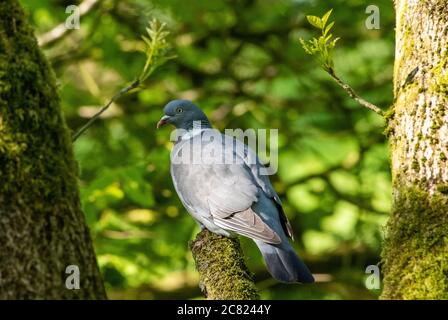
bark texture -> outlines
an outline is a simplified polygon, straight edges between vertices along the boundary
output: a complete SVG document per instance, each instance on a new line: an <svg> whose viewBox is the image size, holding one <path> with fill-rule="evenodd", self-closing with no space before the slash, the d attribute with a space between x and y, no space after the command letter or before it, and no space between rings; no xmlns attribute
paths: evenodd
<svg viewBox="0 0 448 320"><path fill-rule="evenodd" d="M207 299L216 300L256 300L260 298L250 272L245 264L242 251L238 239L231 239L212 233L204 228L197 236L190 246L196 263L196 267L200 275L200 286L202 291Z"/></svg>
<svg viewBox="0 0 448 320"><path fill-rule="evenodd" d="M80 208L77 181L77 168L73 155L69 133L61 113L55 78L47 61L39 49L34 34L17 0L2 0L0 4L0 248L0 299L105 299L105 293L97 265L91 239ZM80 290L70 290L65 287L67 265L78 265L80 272Z"/></svg>
<svg viewBox="0 0 448 320"><path fill-rule="evenodd" d="M448 168L447 163L448 149L448 3L444 0L396 0L396 51L394 77L394 90L395 102L388 115L389 119L388 133L390 138L392 174L393 178L393 211L386 230L386 239L383 251L384 273L384 289L381 298L390 299L448 299Z"/></svg>

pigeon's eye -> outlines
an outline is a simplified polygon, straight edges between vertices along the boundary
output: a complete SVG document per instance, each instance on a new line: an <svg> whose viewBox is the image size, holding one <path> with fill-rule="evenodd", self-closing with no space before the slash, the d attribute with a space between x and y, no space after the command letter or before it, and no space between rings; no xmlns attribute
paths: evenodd
<svg viewBox="0 0 448 320"><path fill-rule="evenodd" d="M183 111L183 109L181 108L177 108L176 111L176 113L182 113Z"/></svg>

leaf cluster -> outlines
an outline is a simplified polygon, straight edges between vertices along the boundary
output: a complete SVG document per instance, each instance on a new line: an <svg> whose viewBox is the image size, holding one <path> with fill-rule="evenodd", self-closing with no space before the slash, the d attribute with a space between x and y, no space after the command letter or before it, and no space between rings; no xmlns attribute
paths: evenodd
<svg viewBox="0 0 448 320"><path fill-rule="evenodd" d="M332 9L327 12L321 17L309 15L307 17L308 22L317 29L321 30L321 34L318 38L314 37L306 42L305 40L301 38L300 42L306 53L310 54L317 59L322 68L326 71L331 73L334 71L333 52L335 46L339 38L333 38L333 34L330 33L331 28L334 26L334 21L327 24L329 18L332 12Z"/></svg>
<svg viewBox="0 0 448 320"><path fill-rule="evenodd" d="M165 29L166 24L158 22L155 18L148 24L150 25L146 28L147 36L141 36L145 44L144 52L146 56L146 60L145 65L141 73L138 78L138 81L141 83L145 81L152 73L155 69L169 60L176 58L176 55L172 53L172 48L168 41L166 40L169 34Z"/></svg>

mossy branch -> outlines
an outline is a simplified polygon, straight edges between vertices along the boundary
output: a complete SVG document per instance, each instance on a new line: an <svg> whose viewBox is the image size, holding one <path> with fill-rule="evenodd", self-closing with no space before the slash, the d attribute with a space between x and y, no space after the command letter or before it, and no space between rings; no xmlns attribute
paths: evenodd
<svg viewBox="0 0 448 320"><path fill-rule="evenodd" d="M156 69L167 61L175 58L176 56L171 53L171 47L166 39L169 34L169 32L165 30L165 24L161 24L156 20L152 20L146 29L148 36L142 36L145 46L144 52L146 56L146 62L139 76L129 85L123 88L112 97L106 105L105 105L91 118L73 135L72 140L74 142L109 108L111 104L134 89L139 89L145 81Z"/></svg>
<svg viewBox="0 0 448 320"><path fill-rule="evenodd" d="M354 90L353 88L341 80L335 73L333 57L333 50L339 38L334 38L330 31L334 25L334 21L328 24L327 23L332 11L331 9L321 17L313 16L307 16L308 22L313 26L321 31L321 35L317 38L313 38L307 42L303 39L299 40L306 53L312 55L318 62L324 71L326 71L341 88L348 93L348 95L362 106L371 110L384 117L384 112L377 106L360 97Z"/></svg>
<svg viewBox="0 0 448 320"><path fill-rule="evenodd" d="M200 287L206 298L212 300L256 300L261 299L259 295L250 272L245 263L241 247L238 239L234 239L221 236L204 229L197 236L195 240L190 243L190 247L200 276Z"/></svg>

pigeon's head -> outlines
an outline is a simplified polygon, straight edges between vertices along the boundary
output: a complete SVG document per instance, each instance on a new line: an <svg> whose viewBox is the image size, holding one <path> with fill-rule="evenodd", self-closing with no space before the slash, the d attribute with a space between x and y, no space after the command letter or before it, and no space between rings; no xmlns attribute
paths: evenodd
<svg viewBox="0 0 448 320"><path fill-rule="evenodd" d="M188 130L193 128L193 125L197 123L201 125L201 127L210 127L209 121L207 117L203 111L189 100L173 100L168 103L164 108L164 115L157 124L157 128L167 124L172 124L178 129L183 129Z"/></svg>

